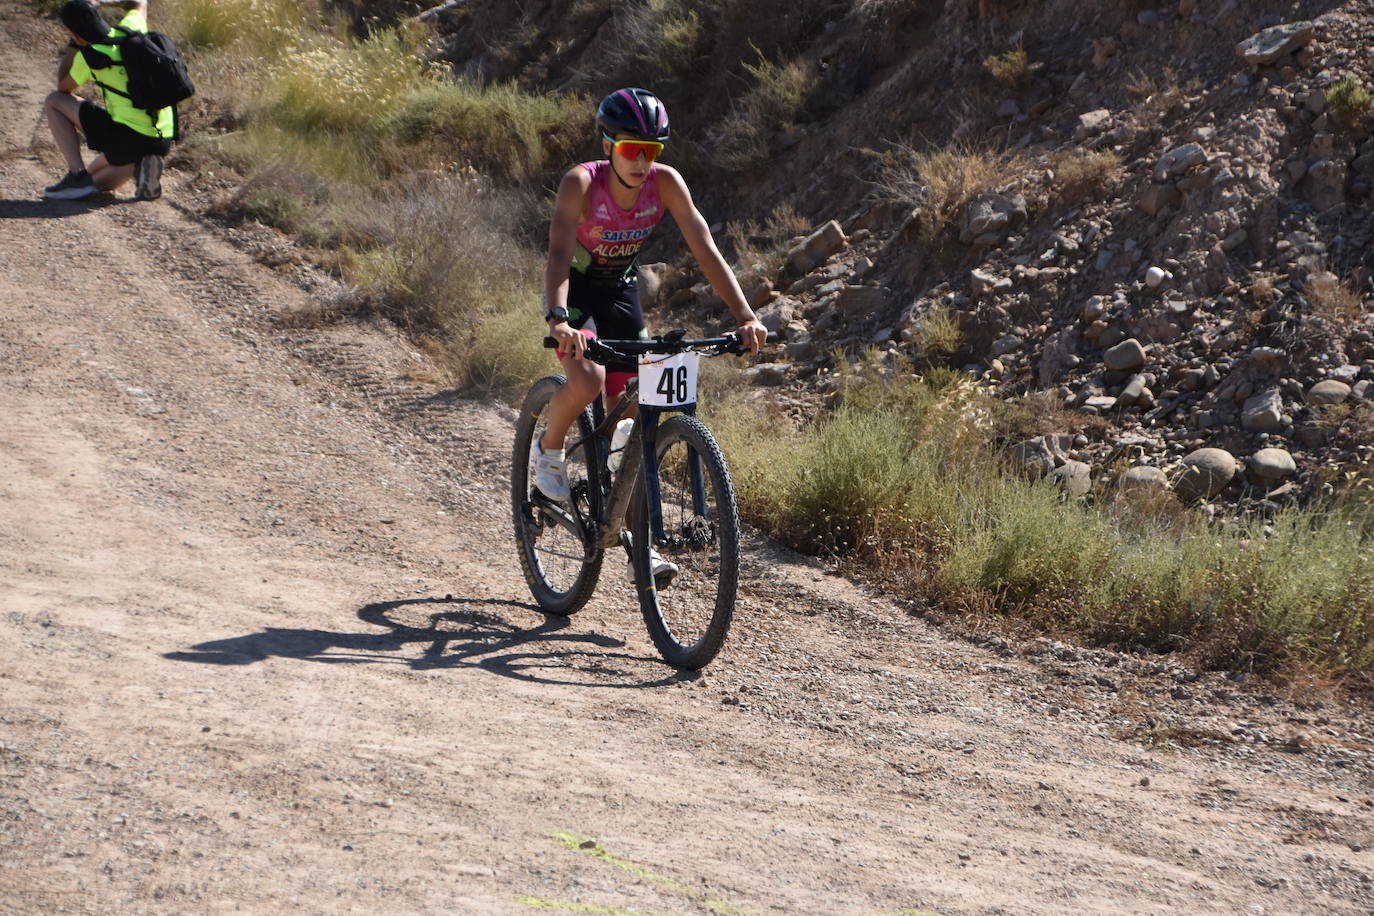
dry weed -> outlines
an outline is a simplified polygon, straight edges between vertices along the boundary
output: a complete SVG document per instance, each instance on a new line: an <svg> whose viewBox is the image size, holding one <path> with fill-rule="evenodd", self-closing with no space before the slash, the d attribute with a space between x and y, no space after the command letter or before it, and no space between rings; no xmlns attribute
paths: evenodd
<svg viewBox="0 0 1374 916"><path fill-rule="evenodd" d="M1025 85L1029 71L1029 64L1027 52L1022 47L1016 47L1002 53L990 55L984 59L983 66L996 82L1008 89L1015 89Z"/></svg>
<svg viewBox="0 0 1374 916"><path fill-rule="evenodd" d="M1362 298L1350 282L1344 282L1330 272L1320 272L1310 277L1306 286L1305 295L1313 316L1321 318L1338 327L1349 327L1359 319L1363 310Z"/></svg>
<svg viewBox="0 0 1374 916"><path fill-rule="evenodd" d="M879 181L879 189L891 199L916 206L920 211L923 232L928 239L938 236L977 195L1007 182L1019 166L1019 159L1014 153L966 144L957 144L947 148L931 151L921 151L906 145L899 146L884 165Z"/></svg>
<svg viewBox="0 0 1374 916"><path fill-rule="evenodd" d="M1063 151L1055 157L1051 166L1054 176L1054 187L1063 203L1075 204L1110 189L1121 176L1122 168L1119 156L1111 150L1102 150L1087 152L1079 150Z"/></svg>

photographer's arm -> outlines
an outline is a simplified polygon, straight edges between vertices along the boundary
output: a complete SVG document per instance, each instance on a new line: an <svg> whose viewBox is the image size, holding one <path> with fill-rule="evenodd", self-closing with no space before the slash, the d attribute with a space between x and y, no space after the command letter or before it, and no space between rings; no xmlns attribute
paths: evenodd
<svg viewBox="0 0 1374 916"><path fill-rule="evenodd" d="M64 49L59 61L56 74L56 84L58 91L68 94L74 94L79 87L75 80L69 74L78 49L75 43L70 43Z"/></svg>

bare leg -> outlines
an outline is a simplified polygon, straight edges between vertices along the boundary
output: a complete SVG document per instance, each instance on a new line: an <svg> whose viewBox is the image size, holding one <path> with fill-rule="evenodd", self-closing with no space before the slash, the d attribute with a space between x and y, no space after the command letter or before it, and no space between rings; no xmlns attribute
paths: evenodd
<svg viewBox="0 0 1374 916"><path fill-rule="evenodd" d="M78 172L84 168L81 152L80 118L79 113L81 100L72 95L55 90L45 97L44 110L54 140L67 164L69 171Z"/></svg>
<svg viewBox="0 0 1374 916"><path fill-rule="evenodd" d="M132 164L116 166L109 164L104 154L99 154L91 163L88 168L94 182L101 191L111 191L133 178L136 166Z"/></svg>
<svg viewBox="0 0 1374 916"><path fill-rule="evenodd" d="M540 442L540 447L546 451L559 449L564 446L567 430L580 412L595 399L604 382L604 368L588 359L568 359L563 361L563 368L568 381L550 400L547 410L547 429Z"/></svg>

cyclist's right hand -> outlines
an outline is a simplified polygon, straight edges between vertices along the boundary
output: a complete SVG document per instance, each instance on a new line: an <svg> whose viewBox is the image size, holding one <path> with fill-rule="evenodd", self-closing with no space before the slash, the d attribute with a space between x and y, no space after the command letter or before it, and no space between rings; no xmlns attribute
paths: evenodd
<svg viewBox="0 0 1374 916"><path fill-rule="evenodd" d="M557 350L560 355L570 355L575 359L581 359L585 353L587 339L580 331L574 328L564 320L550 327L550 336L554 338L557 343Z"/></svg>

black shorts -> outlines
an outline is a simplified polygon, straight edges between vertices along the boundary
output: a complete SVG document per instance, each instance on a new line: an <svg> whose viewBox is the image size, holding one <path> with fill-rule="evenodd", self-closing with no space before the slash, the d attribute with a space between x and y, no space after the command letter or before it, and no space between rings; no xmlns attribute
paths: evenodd
<svg viewBox="0 0 1374 916"><path fill-rule="evenodd" d="M118 166L132 164L147 155L167 155L171 146L171 140L147 136L125 125L114 121L105 109L87 100L82 100L79 114L82 132L90 149L103 153L110 164Z"/></svg>
<svg viewBox="0 0 1374 916"><path fill-rule="evenodd" d="M638 340L646 326L639 300L637 283L626 283L610 286L594 283L574 273L570 278L567 305L570 315L569 324L581 330L589 321L594 322L597 337L609 340ZM634 362L626 365L608 365L608 369L633 372L638 368Z"/></svg>

